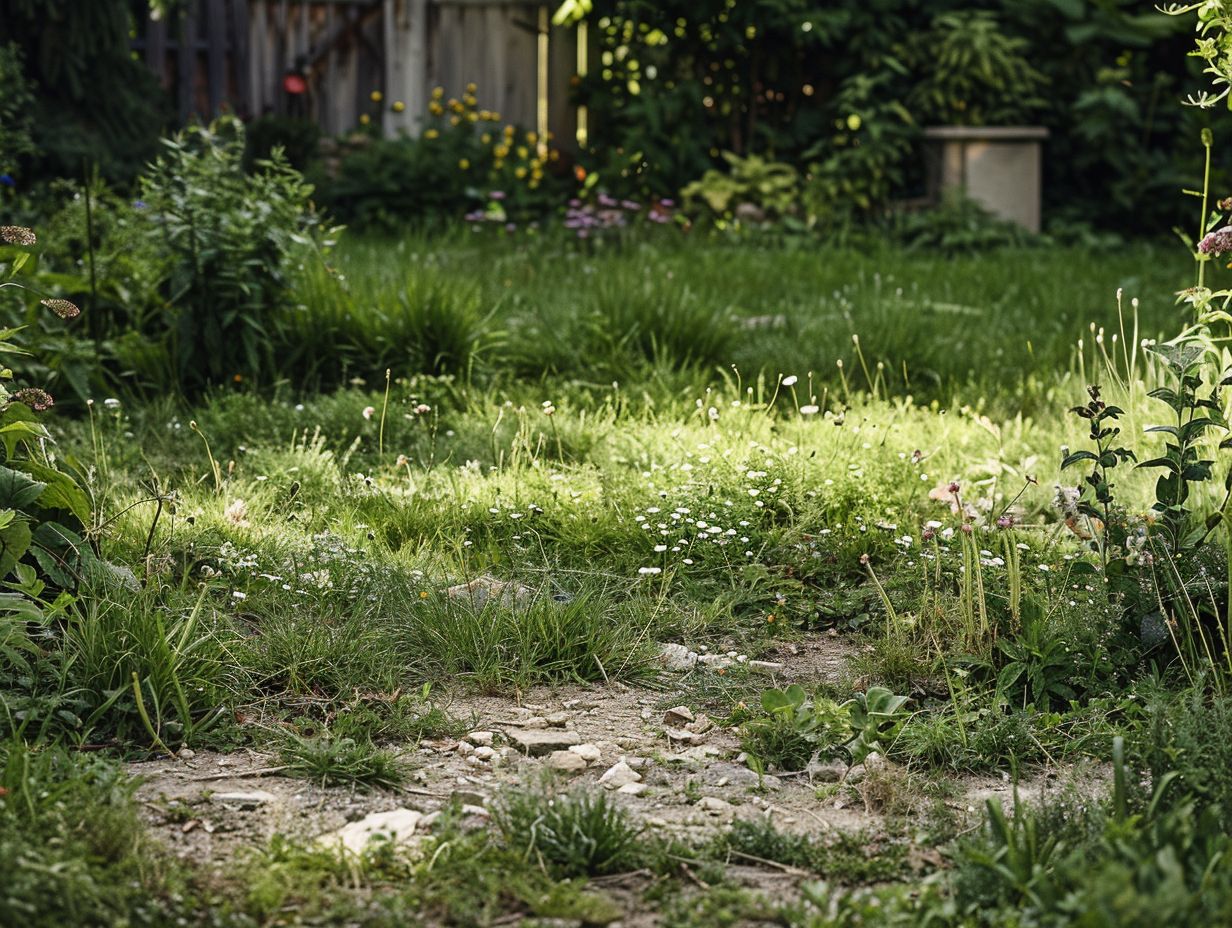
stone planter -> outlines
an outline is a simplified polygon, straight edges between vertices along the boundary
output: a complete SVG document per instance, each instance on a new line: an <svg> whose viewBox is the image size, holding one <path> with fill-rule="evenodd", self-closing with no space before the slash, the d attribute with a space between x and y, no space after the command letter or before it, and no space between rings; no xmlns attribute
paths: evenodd
<svg viewBox="0 0 1232 928"><path fill-rule="evenodd" d="M1033 232L1039 232L1041 224L1042 144L1049 132L1041 127L933 127L923 130L927 145L928 193L935 202L949 190L960 190L994 214L1014 222Z"/></svg>

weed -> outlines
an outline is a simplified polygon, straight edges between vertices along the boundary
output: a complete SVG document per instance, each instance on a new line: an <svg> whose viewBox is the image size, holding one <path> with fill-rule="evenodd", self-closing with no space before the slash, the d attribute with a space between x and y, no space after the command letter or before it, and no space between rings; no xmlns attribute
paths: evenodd
<svg viewBox="0 0 1232 928"><path fill-rule="evenodd" d="M325 786L353 786L363 788L394 789L403 782L406 774L403 764L389 751L380 749L369 742L326 734L315 738L289 736L281 748L281 761L289 774L306 778Z"/></svg>
<svg viewBox="0 0 1232 928"><path fill-rule="evenodd" d="M506 845L527 860L540 861L559 877L598 875L636 869L644 852L641 828L603 792L581 791L570 793L555 793L546 788L504 792L494 810L493 819Z"/></svg>

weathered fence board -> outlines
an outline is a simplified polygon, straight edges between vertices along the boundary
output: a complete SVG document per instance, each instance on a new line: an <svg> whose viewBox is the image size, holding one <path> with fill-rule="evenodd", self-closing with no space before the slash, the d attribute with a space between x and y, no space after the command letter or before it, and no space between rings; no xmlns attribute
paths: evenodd
<svg viewBox="0 0 1232 928"><path fill-rule="evenodd" d="M270 113L315 119L326 133L337 134L354 128L364 113L390 133L413 128L426 109L432 87L442 86L450 96L462 96L467 84L476 83L481 107L499 112L504 120L529 128L550 129L562 143L572 140L577 121L568 97L577 60L575 31L550 25L547 4L501 0L188 0L171 21L144 21L135 45L172 93L183 120L231 111L248 118ZM303 94L289 93L283 83L289 74L302 75L307 86ZM381 91L385 100L380 106L369 100L372 91ZM403 101L406 110L396 114L388 104Z"/></svg>

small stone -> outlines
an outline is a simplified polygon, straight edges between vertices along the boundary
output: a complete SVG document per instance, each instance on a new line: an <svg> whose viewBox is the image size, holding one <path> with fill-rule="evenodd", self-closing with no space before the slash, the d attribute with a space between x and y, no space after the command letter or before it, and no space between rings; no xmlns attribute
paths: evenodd
<svg viewBox="0 0 1232 928"><path fill-rule="evenodd" d="M498 602L507 609L528 605L535 598L535 591L519 583L500 581L490 576L484 575L469 582L449 587L445 593L450 600L465 602L477 610L482 608L490 601Z"/></svg>
<svg viewBox="0 0 1232 928"><path fill-rule="evenodd" d="M459 741L454 749L455 752L463 756L467 756L474 753L476 749L474 745L467 741Z"/></svg>
<svg viewBox="0 0 1232 928"><path fill-rule="evenodd" d="M689 731L698 734L703 734L714 728L714 723L705 714L701 714L693 721L684 727Z"/></svg>
<svg viewBox="0 0 1232 928"><path fill-rule="evenodd" d="M548 720L542 716L532 716L521 722L521 727L528 729L543 729L548 727Z"/></svg>
<svg viewBox="0 0 1232 928"><path fill-rule="evenodd" d="M489 746L480 746L474 749L474 756L481 761L491 761L497 754L496 750Z"/></svg>
<svg viewBox="0 0 1232 928"><path fill-rule="evenodd" d="M588 764L595 763L601 759L602 754L599 748L592 744L584 743L569 747L568 751L573 753L580 757Z"/></svg>
<svg viewBox="0 0 1232 928"><path fill-rule="evenodd" d="M270 792L259 790L253 791L241 791L221 793L217 793L212 796L213 801L235 803L245 807L252 807L276 801L276 796Z"/></svg>
<svg viewBox="0 0 1232 928"><path fill-rule="evenodd" d="M564 712L557 712L551 714L546 717L546 721L549 726L554 727L561 728L565 727L568 722L570 717L568 713Z"/></svg>
<svg viewBox="0 0 1232 928"><path fill-rule="evenodd" d="M391 811L371 814L358 821L350 823L338 830L323 836L319 841L324 844L338 845L355 854L361 854L370 839L382 835L395 844L407 845L415 842L414 833L422 820L423 814L414 810L400 808Z"/></svg>
<svg viewBox="0 0 1232 928"><path fill-rule="evenodd" d="M188 747L184 747L179 750L178 755L181 759L187 760L195 757L195 751Z"/></svg>
<svg viewBox="0 0 1232 928"><path fill-rule="evenodd" d="M718 670L729 668L734 660L729 656L714 654L716 655L703 655L698 658L698 662L712 669Z"/></svg>
<svg viewBox="0 0 1232 928"><path fill-rule="evenodd" d="M701 743L704 740L704 736L685 729L677 729L668 727L664 729L665 734L670 741L678 742L690 745Z"/></svg>
<svg viewBox="0 0 1232 928"><path fill-rule="evenodd" d="M695 717L693 713L687 706L682 705L666 710L664 717L664 724L675 726L685 725L694 721Z"/></svg>
<svg viewBox="0 0 1232 928"><path fill-rule="evenodd" d="M492 746L494 738L494 733L490 731L474 731L465 736L465 740L477 747L482 746Z"/></svg>
<svg viewBox="0 0 1232 928"><path fill-rule="evenodd" d="M586 760L570 749L554 751L547 757L547 764L550 768L559 772L573 774L585 770L588 765Z"/></svg>
<svg viewBox="0 0 1232 928"><path fill-rule="evenodd" d="M556 751L562 751L580 743L580 739L576 732L565 730L524 730L511 728L506 731L506 735L514 746L530 756L544 756Z"/></svg>
<svg viewBox="0 0 1232 928"><path fill-rule="evenodd" d="M704 797L696 803L697 808L710 814L715 815L723 814L732 811L734 807L729 803L722 799L715 797Z"/></svg>
<svg viewBox="0 0 1232 928"><path fill-rule="evenodd" d="M640 770L646 768L650 762L648 758L634 755L629 755L622 758L622 761L634 770Z"/></svg>
<svg viewBox="0 0 1232 928"><path fill-rule="evenodd" d="M628 795L639 796L645 793L649 788L648 784L641 782L631 782L625 784L617 789L616 792Z"/></svg>
<svg viewBox="0 0 1232 928"><path fill-rule="evenodd" d="M667 671L680 672L691 670L698 662L698 655L681 644L670 643L661 645L659 656L659 662Z"/></svg>
<svg viewBox="0 0 1232 928"><path fill-rule="evenodd" d="M606 771L599 779L599 784L610 790L616 790L630 783L640 782L642 777L623 760L618 762Z"/></svg>
<svg viewBox="0 0 1232 928"><path fill-rule="evenodd" d="M769 661L755 660L748 660L747 665L750 669L768 673L775 673L783 670L784 666L782 663Z"/></svg>

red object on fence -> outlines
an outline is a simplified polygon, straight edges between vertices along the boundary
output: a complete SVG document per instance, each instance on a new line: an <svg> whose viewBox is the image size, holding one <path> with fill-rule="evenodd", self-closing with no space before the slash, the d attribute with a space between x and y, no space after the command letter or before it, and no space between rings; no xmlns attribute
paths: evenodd
<svg viewBox="0 0 1232 928"><path fill-rule="evenodd" d="M300 95L305 93L307 89L307 82L304 76L297 72L288 72L283 79L283 88L286 93L292 95Z"/></svg>

